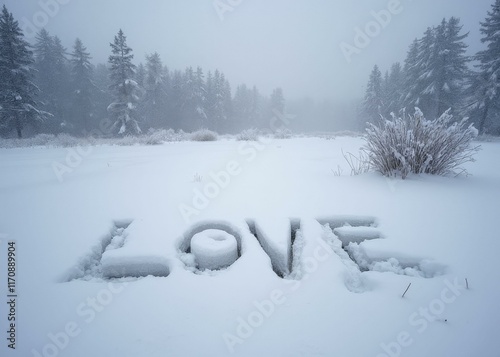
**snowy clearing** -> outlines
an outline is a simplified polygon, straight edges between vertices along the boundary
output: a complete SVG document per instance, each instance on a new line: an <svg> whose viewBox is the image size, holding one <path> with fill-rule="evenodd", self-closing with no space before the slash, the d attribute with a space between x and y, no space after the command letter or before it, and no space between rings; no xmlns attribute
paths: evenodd
<svg viewBox="0 0 500 357"><path fill-rule="evenodd" d="M2 356L133 356L374 356L498 356L499 287L500 273L496 266L500 244L498 228L500 193L500 166L492 164L500 158L500 143L483 143L476 162L466 164L471 177L410 176L407 180L388 179L374 173L357 176L337 176L331 171L339 166L345 174L350 171L341 151L357 153L363 142L358 138L341 137L331 140L317 138L263 139L257 143L225 140L213 142L174 142L156 146L102 146L85 148L85 155L59 180L53 168L55 162L65 163L70 148L37 148L0 149L0 266L7 267L8 242L16 241L17 344L15 353L1 345ZM7 309L1 308L0 329L8 332ZM1 294L7 296L6 273L2 268Z"/></svg>

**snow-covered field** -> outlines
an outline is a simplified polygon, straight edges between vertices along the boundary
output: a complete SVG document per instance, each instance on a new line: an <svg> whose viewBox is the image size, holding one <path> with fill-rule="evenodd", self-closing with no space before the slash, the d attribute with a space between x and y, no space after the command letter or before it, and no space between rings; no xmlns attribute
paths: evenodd
<svg viewBox="0 0 500 357"><path fill-rule="evenodd" d="M454 178L414 176L406 180L388 179L374 173L352 177L340 151L357 153L363 140L343 137L330 140L315 138L263 139L259 142L179 142L156 146L65 148L0 149L0 286L3 304L0 310L1 356L137 357L192 356L416 356L499 356L500 274L497 264L500 253L499 216L500 196L500 143L484 143L475 163L466 165L471 176ZM16 351L8 349L7 242L16 241ZM219 250L220 257L206 260L206 266L231 266L215 271L198 270L193 250L201 255ZM196 234L197 241L192 252L189 241ZM335 176L339 164L345 175Z"/></svg>

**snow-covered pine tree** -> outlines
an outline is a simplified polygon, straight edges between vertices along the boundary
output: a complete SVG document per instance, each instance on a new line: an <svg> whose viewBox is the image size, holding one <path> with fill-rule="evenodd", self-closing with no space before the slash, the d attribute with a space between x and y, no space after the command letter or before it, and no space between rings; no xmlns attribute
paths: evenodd
<svg viewBox="0 0 500 357"><path fill-rule="evenodd" d="M415 39L410 46L404 63L403 73L403 81L402 92L400 98L402 109L407 108L411 108L415 106L414 98L415 94L415 87L419 79L418 66L419 44L419 40Z"/></svg>
<svg viewBox="0 0 500 357"><path fill-rule="evenodd" d="M251 105L249 123L248 121L247 127L251 128L255 128L259 126L261 124L262 118L262 99L260 94L256 86L254 85L252 90L251 99Z"/></svg>
<svg viewBox="0 0 500 357"><path fill-rule="evenodd" d="M0 17L0 126L0 130L5 133L15 130L20 139L26 124L34 124L41 121L51 114L49 114L38 109L38 104L35 99L38 90L36 86L33 82L34 62L33 54L27 41L26 41L18 23L4 5Z"/></svg>
<svg viewBox="0 0 500 357"><path fill-rule="evenodd" d="M112 54L109 58L111 86L110 87L114 94L114 102L108 106L108 112L116 119L115 126L119 135L133 134L137 134L141 133L136 117L136 111L141 89L134 79L136 66L132 62L133 56L131 48L127 46L126 37L121 28L110 45L112 49Z"/></svg>
<svg viewBox="0 0 500 357"><path fill-rule="evenodd" d="M435 77L436 53L435 49L436 45L436 28L428 28L422 38L418 40L418 49L415 66L413 69L415 72L416 78L415 82L411 83L408 89L408 100L409 108L420 107L427 115L431 116L435 114L435 110L433 110L433 96L434 96L432 84Z"/></svg>
<svg viewBox="0 0 500 357"><path fill-rule="evenodd" d="M111 85L110 74L110 70L106 64L100 63L95 66L93 76L96 89L96 94L93 99L94 105L94 117L99 123L95 129L97 129L101 135L108 136L114 134L111 121L108 117L109 114L107 110L108 106L113 100L113 95L109 89Z"/></svg>
<svg viewBox="0 0 500 357"><path fill-rule="evenodd" d="M379 120L384 103L383 104L382 78L382 74L378 66L375 65L370 75L368 83L364 100L364 111L367 118L369 122L375 122Z"/></svg>
<svg viewBox="0 0 500 357"><path fill-rule="evenodd" d="M194 87L194 102L196 113L196 120L200 126L205 126L207 123L207 115L205 107L206 105L206 85L203 71L201 67L197 67L195 74Z"/></svg>
<svg viewBox="0 0 500 357"><path fill-rule="evenodd" d="M71 71L71 83L73 96L70 114L72 118L72 123L78 133L83 134L87 134L91 131L91 126L93 103L93 98L97 88L93 82L93 69L90 61L91 57L81 40L77 38L74 45L70 61L72 66Z"/></svg>
<svg viewBox="0 0 500 357"><path fill-rule="evenodd" d="M469 34L460 34L462 28L459 19L452 17L449 21L443 20L441 24L435 30L435 42L432 60L429 64L429 70L425 73L431 73L429 77L430 81L424 92L430 96L431 106L428 111L432 117L437 118L450 108L455 109L461 105L463 99L464 83L468 74L468 66L469 58L465 55L467 46L463 41Z"/></svg>
<svg viewBox="0 0 500 357"><path fill-rule="evenodd" d="M224 91L225 79L223 74L219 70L215 70L213 77L209 86L208 100L209 116L209 121L211 124L211 129L218 131L224 126L226 117L225 118L224 101Z"/></svg>
<svg viewBox="0 0 500 357"><path fill-rule="evenodd" d="M164 126L165 122L165 117L167 110L167 95L165 85L165 74L164 69L160 55L156 52L146 56L144 87L145 93L142 102L142 106L145 119L150 126L157 128Z"/></svg>
<svg viewBox="0 0 500 357"><path fill-rule="evenodd" d="M237 131L251 127L252 96L252 93L244 83L243 85L239 85L236 89L234 98L233 102L234 116L234 126Z"/></svg>
<svg viewBox="0 0 500 357"><path fill-rule="evenodd" d="M169 112L169 117L172 118L171 121L172 127L176 130L183 128L181 120L182 113L182 109L181 105L183 96L183 78L182 74L179 70L175 70L172 75L171 89L169 92L168 100Z"/></svg>
<svg viewBox="0 0 500 357"><path fill-rule="evenodd" d="M480 62L477 66L478 70L472 77L470 85L467 91L469 95L467 108L472 120L476 123L480 134L484 133L489 126L500 133L500 0L496 0L488 14L484 22L481 23L481 32L483 36L481 41L487 45L486 49L477 53L475 59Z"/></svg>
<svg viewBox="0 0 500 357"><path fill-rule="evenodd" d="M275 117L279 113L280 115L284 115L285 109L285 101L283 92L282 88L277 88L273 90L273 91L270 98L271 111Z"/></svg>
<svg viewBox="0 0 500 357"><path fill-rule="evenodd" d="M221 75L222 87L222 95L223 121L224 119L221 129L226 132L230 129L232 124L231 121L234 112L233 105L232 90L229 82L226 78L224 74Z"/></svg>
<svg viewBox="0 0 500 357"><path fill-rule="evenodd" d="M141 62L137 67L135 75L135 79L137 83L141 88L145 88L146 78L147 75L146 66Z"/></svg>
<svg viewBox="0 0 500 357"><path fill-rule="evenodd" d="M53 119L45 125L49 132L58 132L63 129L66 122L69 111L69 104L71 101L70 86L70 74L66 50L57 36L52 36L43 28L37 35L34 47L35 61L37 71L36 80L37 84L41 91L40 98L45 107L43 109L53 114Z"/></svg>
<svg viewBox="0 0 500 357"><path fill-rule="evenodd" d="M385 114L389 116L391 112L398 113L402 108L401 98L403 89L403 82L404 78L402 69L401 64L398 62L392 65L389 73L387 79L385 86L384 95L385 96L384 101Z"/></svg>

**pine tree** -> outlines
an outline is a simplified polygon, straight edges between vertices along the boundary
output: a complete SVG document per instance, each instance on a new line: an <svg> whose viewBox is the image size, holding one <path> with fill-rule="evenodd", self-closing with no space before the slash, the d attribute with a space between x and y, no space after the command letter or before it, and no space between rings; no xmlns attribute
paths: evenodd
<svg viewBox="0 0 500 357"><path fill-rule="evenodd" d="M40 97L45 109L53 114L53 119L46 125L49 131L54 132L60 131L64 126L69 110L68 105L71 99L69 86L70 80L66 50L57 36L51 36L44 28L37 34L36 41L34 48L35 61L37 72L36 81L41 91Z"/></svg>
<svg viewBox="0 0 500 357"><path fill-rule="evenodd" d="M70 60L72 67L72 82L71 80L73 98L72 99L71 113L73 120L73 125L82 133L89 133L91 129L91 125L93 104L93 98L96 87L93 82L93 69L90 61L91 57L81 40L77 38L74 45Z"/></svg>
<svg viewBox="0 0 500 357"><path fill-rule="evenodd" d="M462 27L458 19L453 17L448 20L443 19L439 26L427 29L423 37L412 44L405 62L405 73L403 103L410 111L414 107L418 107L431 118L436 118L449 109L458 110L463 99L464 84L468 74L468 65L469 59L465 54L467 46L463 41L469 34L460 34Z"/></svg>
<svg viewBox="0 0 500 357"><path fill-rule="evenodd" d="M34 124L43 120L49 114L41 111L37 108L38 104L35 100L37 92L37 88L33 82L33 72L34 58L29 45L25 39L17 21L15 21L13 17L4 4L0 18L0 129L6 132L15 130L20 139L22 136L22 132L26 124Z"/></svg>
<svg viewBox="0 0 500 357"><path fill-rule="evenodd" d="M206 98L206 91L203 71L199 66L195 72L192 67L187 67L183 76L182 102L183 116L183 126L191 130L196 130L207 125L207 115L205 106Z"/></svg>
<svg viewBox="0 0 500 357"><path fill-rule="evenodd" d="M271 110L274 116L279 115L284 115L285 111L285 101L282 88L277 88L275 89L274 89L271 95L270 102Z"/></svg>
<svg viewBox="0 0 500 357"><path fill-rule="evenodd" d="M92 130L97 130L100 135L110 136L115 134L113 126L114 122L108 116L109 114L107 109L109 105L113 100L113 94L109 89L111 85L110 75L110 71L107 65L102 63L95 66L93 75L96 93L93 99L94 106L93 115L95 121Z"/></svg>
<svg viewBox="0 0 500 357"><path fill-rule="evenodd" d="M364 111L369 121L375 121L379 119L382 112L383 104L382 79L382 75L379 67L375 65L370 75L369 82L368 81L364 102Z"/></svg>
<svg viewBox="0 0 500 357"><path fill-rule="evenodd" d="M469 101L468 110L473 120L477 123L480 134L484 133L489 125L500 127L500 0L496 0L488 14L484 22L481 23L482 42L487 44L487 48L476 55L475 58L479 63L477 67L479 71L473 75L469 88L468 87Z"/></svg>
<svg viewBox="0 0 500 357"><path fill-rule="evenodd" d="M137 122L137 104L139 100L140 88L134 79L136 66L132 62L133 56L131 48L127 46L126 37L121 29L113 41L115 42L110 44L113 54L109 57L111 86L110 87L114 94L114 102L109 105L108 112L116 119L115 128L119 128L117 133L122 135L129 134L139 134L141 131Z"/></svg>
<svg viewBox="0 0 500 357"><path fill-rule="evenodd" d="M146 79L147 73L145 65L142 63L140 63L137 67L137 69L135 75L135 79L140 88L145 88L146 84Z"/></svg>
<svg viewBox="0 0 500 357"><path fill-rule="evenodd" d="M253 86L253 87L251 95L251 102L250 115L248 125L249 128L255 128L259 126L262 119L262 99L260 94L256 86Z"/></svg>
<svg viewBox="0 0 500 357"><path fill-rule="evenodd" d="M231 87L229 82L223 73L221 78L222 82L222 99L223 115L224 125L220 128L224 132L228 132L232 125L232 119L234 115L233 100Z"/></svg>
<svg viewBox="0 0 500 357"><path fill-rule="evenodd" d="M230 90L228 91L228 83L227 83L224 75L218 69L214 73L213 78L209 78L207 101L209 120L212 129L220 132L222 128L226 127L227 121L226 123L228 108L228 95L231 96Z"/></svg>
<svg viewBox="0 0 500 357"><path fill-rule="evenodd" d="M423 93L428 95L429 101L429 108L423 108L428 114L436 118L440 116L448 109L456 109L461 105L465 79L468 73L468 69L467 65L469 60L465 55L467 47L463 41L469 34L460 35L462 27L457 18L452 17L449 21L443 20L441 24L435 30L435 36L432 56L425 71L428 84Z"/></svg>
<svg viewBox="0 0 500 357"><path fill-rule="evenodd" d="M403 71L400 63L398 62L392 65L385 84L384 95L384 107L385 111L384 115L390 115L390 113L398 113L403 107L401 100L402 95L403 91L404 80Z"/></svg>
<svg viewBox="0 0 500 357"><path fill-rule="evenodd" d="M419 79L418 67L419 45L419 40L415 39L411 45L410 45L404 65L403 86L401 95L400 99L403 109L407 109L411 111L415 105L415 101L414 97L416 96L415 87Z"/></svg>
<svg viewBox="0 0 500 357"><path fill-rule="evenodd" d="M236 87L235 95L233 100L234 116L234 125L236 130L251 127L252 117L251 119L253 107L252 98L253 93L249 90L245 84Z"/></svg>
<svg viewBox="0 0 500 357"><path fill-rule="evenodd" d="M142 105L146 121L152 126L158 128L164 125L164 120L167 109L167 95L165 85L165 74L163 65L159 54L155 52L153 54L146 56L146 60L144 86L145 94L143 98Z"/></svg>
<svg viewBox="0 0 500 357"><path fill-rule="evenodd" d="M435 112L433 109L433 101L434 95L432 83L435 77L435 67L436 28L428 28L423 37L418 42L418 51L416 59L416 65L414 69L416 77L416 81L408 88L408 95L410 110L413 110L414 107L419 107L425 113L428 115Z"/></svg>
<svg viewBox="0 0 500 357"><path fill-rule="evenodd" d="M172 119L172 127L176 130L183 129L187 129L183 125L181 120L182 112L182 106L181 106L183 95L183 78L182 74L179 70L175 70L172 75L172 81L170 93L168 97L169 109L170 116Z"/></svg>

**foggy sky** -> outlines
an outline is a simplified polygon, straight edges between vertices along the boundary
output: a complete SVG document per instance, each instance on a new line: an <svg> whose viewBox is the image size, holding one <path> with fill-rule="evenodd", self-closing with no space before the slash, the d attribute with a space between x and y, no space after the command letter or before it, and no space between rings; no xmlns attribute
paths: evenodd
<svg viewBox="0 0 500 357"><path fill-rule="evenodd" d="M404 61L409 44L417 37L421 37L427 26L438 25L443 17L460 16L465 32L471 32L467 41L471 54L484 47L480 42L479 22L484 20L493 0L307 0L83 0L3 0L29 36L33 27L46 23L45 28L53 35L58 35L67 48L71 49L75 39L79 37L92 55L94 63L105 63L110 53L110 43L120 28L125 32L129 45L134 51L134 63L143 62L145 55L157 51L170 69L183 69L187 66L202 66L206 71L218 68L226 74L234 88L239 84L256 85L263 94L269 94L274 87L282 86L286 98L312 97L316 99L329 98L348 100L362 96L371 68L377 63L384 72L395 61ZM389 2L397 10L385 28L379 26L380 33L372 38L359 54L352 54L350 64L341 49L341 43L354 46L355 27L365 32L366 25L375 20L371 12L387 11ZM217 1L232 8L232 11L216 10L213 4ZM371 26L372 31L377 32L377 26Z"/></svg>

